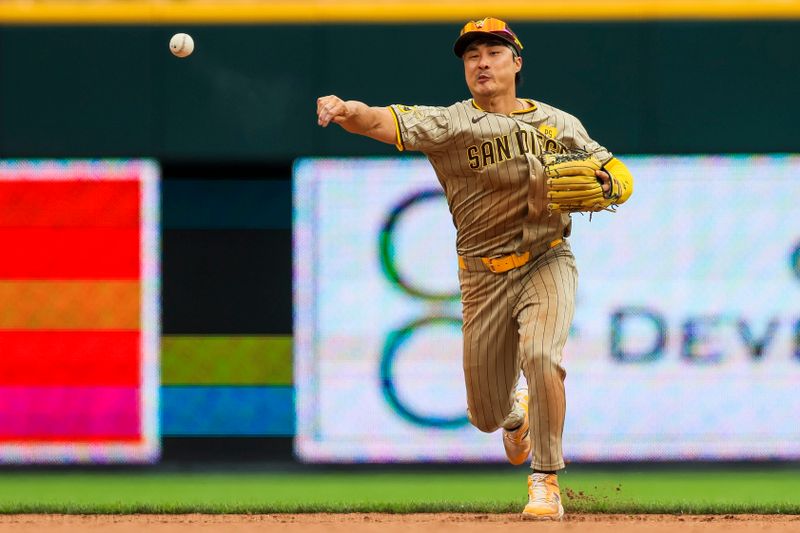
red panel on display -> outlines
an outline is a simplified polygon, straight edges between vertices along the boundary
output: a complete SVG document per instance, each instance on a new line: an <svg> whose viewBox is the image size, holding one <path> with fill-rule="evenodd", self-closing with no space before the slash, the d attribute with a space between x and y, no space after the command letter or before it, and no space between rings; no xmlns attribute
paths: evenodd
<svg viewBox="0 0 800 533"><path fill-rule="evenodd" d="M0 228L0 248L3 252L3 259L0 263L0 279L137 279L139 274L139 230L135 228Z"/></svg>
<svg viewBox="0 0 800 533"><path fill-rule="evenodd" d="M138 181L61 181L0 181L0 227L84 227L88 228L109 227L139 229L140 192ZM48 209L41 209L44 204Z"/></svg>
<svg viewBox="0 0 800 533"><path fill-rule="evenodd" d="M0 345L2 352L0 359L0 395L3 387L23 385L30 386L62 385L79 386L105 385L137 387L140 381L139 358L139 331L4 331L0 330Z"/></svg>

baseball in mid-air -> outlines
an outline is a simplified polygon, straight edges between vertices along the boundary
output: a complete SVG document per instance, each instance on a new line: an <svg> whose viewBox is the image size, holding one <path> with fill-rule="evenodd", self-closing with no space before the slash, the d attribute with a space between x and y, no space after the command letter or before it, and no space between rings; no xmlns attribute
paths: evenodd
<svg viewBox="0 0 800 533"><path fill-rule="evenodd" d="M182 58L189 56L194 51L194 42L191 36L185 33L176 33L170 40L169 47L171 52L177 57Z"/></svg>

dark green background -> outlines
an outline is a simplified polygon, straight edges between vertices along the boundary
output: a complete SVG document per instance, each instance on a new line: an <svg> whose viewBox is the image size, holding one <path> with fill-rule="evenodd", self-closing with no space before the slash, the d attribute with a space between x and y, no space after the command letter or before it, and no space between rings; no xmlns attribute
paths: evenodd
<svg viewBox="0 0 800 533"><path fill-rule="evenodd" d="M315 123L315 97L332 93L374 104L405 103L447 104L468 97L460 64L450 50L458 29L456 24L407 25L329 25L142 27L0 27L0 151L3 156L151 156L170 161L286 162L301 155L387 154L392 148L336 131L319 129ZM797 150L795 97L800 94L799 21L777 22L708 22L582 23L518 23L514 26L525 45L523 94L558 106L580 117L592 135L617 153L783 152ZM190 31L197 43L195 55L183 60L172 57L167 48L169 37L176 31Z"/></svg>

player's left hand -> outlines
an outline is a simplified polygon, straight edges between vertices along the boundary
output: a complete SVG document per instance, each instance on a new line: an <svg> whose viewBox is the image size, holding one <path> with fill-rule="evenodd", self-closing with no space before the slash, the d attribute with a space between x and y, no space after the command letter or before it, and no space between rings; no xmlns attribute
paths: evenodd
<svg viewBox="0 0 800 533"><path fill-rule="evenodd" d="M602 189L605 194L606 194L610 191L611 187L610 175L606 171L602 170L596 170L595 173L596 177L600 180Z"/></svg>

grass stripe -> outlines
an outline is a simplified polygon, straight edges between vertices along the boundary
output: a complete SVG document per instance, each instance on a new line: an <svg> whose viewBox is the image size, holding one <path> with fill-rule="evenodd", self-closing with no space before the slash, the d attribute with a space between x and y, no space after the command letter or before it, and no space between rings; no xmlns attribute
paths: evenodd
<svg viewBox="0 0 800 533"><path fill-rule="evenodd" d="M291 336L187 336L167 335L162 338L162 353L161 372L163 385L260 385L287 386L293 383L292 347L294 342Z"/></svg>
<svg viewBox="0 0 800 533"><path fill-rule="evenodd" d="M315 504L310 505L298 504L284 505L234 504L156 505L119 502L106 505L91 505L9 504L0 506L0 514L68 514L91 515L116 514L295 514L322 513L377 513L400 514L435 513L466 513L503 514L520 512L525 502L488 502L476 504L461 504L450 502L424 502L352 504L347 503ZM690 504L681 506L669 504L657 506L623 505L609 506L588 506L566 502L567 514L652 514L707 515L751 514L768 515L800 515L800 505L773 505L767 506L737 505L715 506Z"/></svg>
<svg viewBox="0 0 800 533"><path fill-rule="evenodd" d="M183 505L161 504L133 504L125 502L102 505L17 504L13 503L0 505L0 514L77 514L81 515L124 514L294 514L321 513L377 513L400 514L435 513L477 513L494 514L519 513L525 502L488 502L473 504L462 504L451 502L397 502L357 504L337 502L329 504L291 504L287 505L271 504L205 504ZM565 505L568 514L582 513L591 514L665 514L688 515L724 515L749 514L772 515L800 515L800 505L774 505L762 506L748 505L664 504L656 506L628 505L589 506L581 504L574 504L567 501Z"/></svg>
<svg viewBox="0 0 800 533"><path fill-rule="evenodd" d="M450 512L499 513L518 512L526 499L525 468L509 470L500 466L497 472L444 472L440 471L366 472L359 473L334 471L282 473L256 472L229 473L145 472L107 472L87 473L65 472L9 472L0 477L0 513L64 513L94 514L117 513L237 513L382 512L395 513ZM583 470L571 467L561 478L566 509L573 513L760 514L800 514L800 469L771 469L767 471L720 471L716 470L627 472Z"/></svg>

